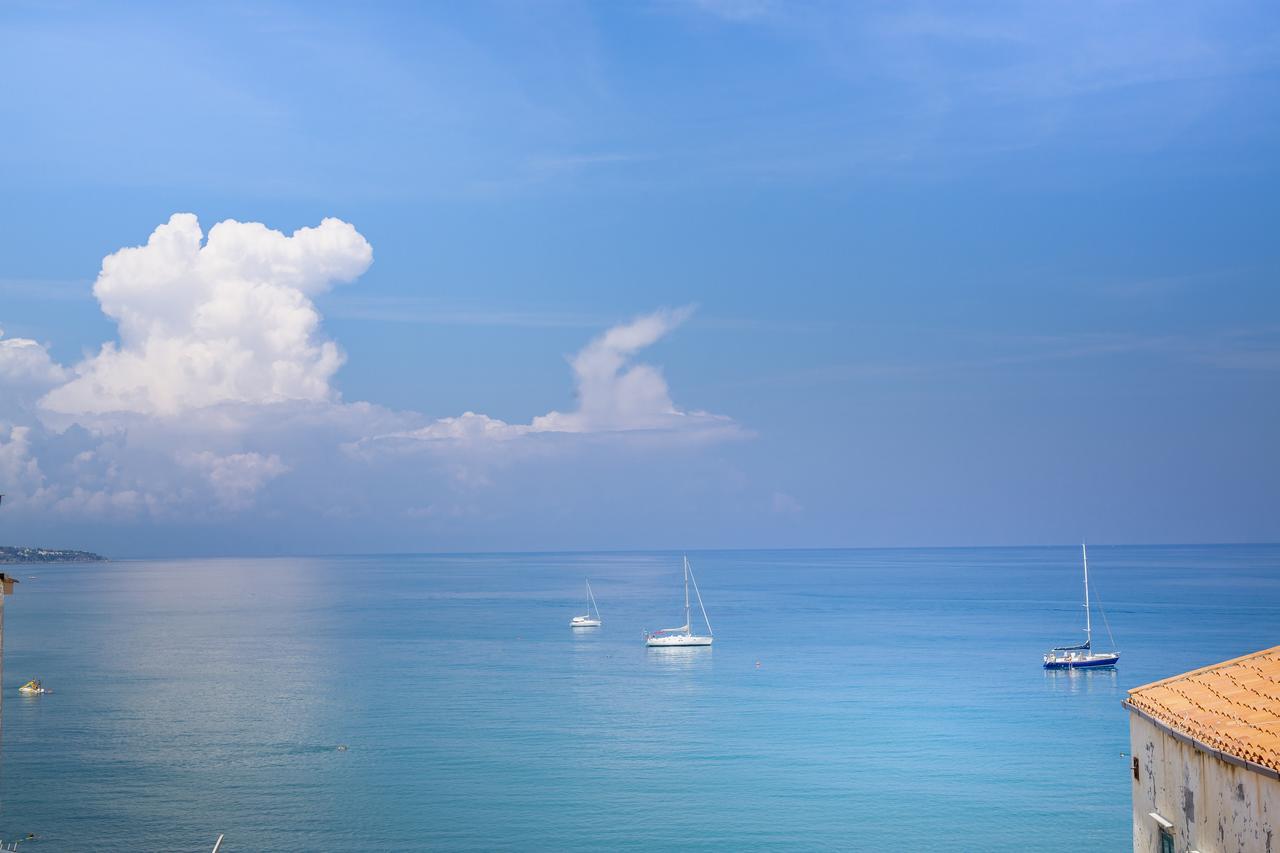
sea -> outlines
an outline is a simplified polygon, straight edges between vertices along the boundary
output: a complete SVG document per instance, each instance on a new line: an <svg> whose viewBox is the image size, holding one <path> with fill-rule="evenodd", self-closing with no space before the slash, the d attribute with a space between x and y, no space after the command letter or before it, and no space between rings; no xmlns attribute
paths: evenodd
<svg viewBox="0 0 1280 853"><path fill-rule="evenodd" d="M10 566L21 582L5 601L0 838L39 851L209 851L220 834L224 851L612 850L749 851L1121 851L1130 849L1130 766L1125 691L1138 685L1280 643L1280 546L1090 547L1096 647L1115 645L1123 654L1115 671L1044 671L1045 648L1083 639L1080 547L688 552L716 638L712 648L646 649L642 632L683 623L681 552L486 554L158 560ZM601 629L570 630L569 618L584 611L588 577L604 620ZM17 687L35 677L54 692L26 697Z"/></svg>

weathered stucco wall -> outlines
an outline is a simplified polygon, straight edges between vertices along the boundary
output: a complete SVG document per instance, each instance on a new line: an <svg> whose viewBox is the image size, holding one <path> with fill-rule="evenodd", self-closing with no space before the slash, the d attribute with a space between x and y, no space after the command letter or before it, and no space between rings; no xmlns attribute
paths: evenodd
<svg viewBox="0 0 1280 853"><path fill-rule="evenodd" d="M1131 754L1139 759L1139 778L1131 781L1133 810L1133 840L1135 853L1159 853L1159 825L1149 815L1154 811L1173 824L1172 831L1178 853L1193 850L1209 853L1280 853L1280 780L1228 762L1200 750L1136 714L1130 712Z"/></svg>

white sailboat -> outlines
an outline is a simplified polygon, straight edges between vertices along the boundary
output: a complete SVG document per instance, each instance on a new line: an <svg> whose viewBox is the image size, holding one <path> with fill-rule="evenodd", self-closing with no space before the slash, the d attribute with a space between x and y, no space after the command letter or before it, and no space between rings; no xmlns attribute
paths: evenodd
<svg viewBox="0 0 1280 853"><path fill-rule="evenodd" d="M587 614L572 617L570 624L572 628L581 628L600 627L603 623L597 606L588 579L586 586L588 599Z"/></svg>
<svg viewBox="0 0 1280 853"><path fill-rule="evenodd" d="M1114 667L1120 655L1118 651L1102 652L1092 651L1091 611L1089 593L1087 550L1083 543L1082 550L1084 581L1084 608L1086 612L1086 623L1085 627L1086 639L1082 644L1063 647L1055 647L1044 654L1043 663L1045 669L1066 669L1108 667ZM1108 636L1111 630L1107 625ZM1111 638L1113 647L1115 638Z"/></svg>
<svg viewBox="0 0 1280 853"><path fill-rule="evenodd" d="M646 646L651 647L671 647L710 646L713 641L713 633L694 576L686 556L683 561L684 575L685 607L686 616L684 625L678 628L663 629L646 635ZM689 590L691 579L696 597L707 628L707 635L694 635L691 631L691 612Z"/></svg>

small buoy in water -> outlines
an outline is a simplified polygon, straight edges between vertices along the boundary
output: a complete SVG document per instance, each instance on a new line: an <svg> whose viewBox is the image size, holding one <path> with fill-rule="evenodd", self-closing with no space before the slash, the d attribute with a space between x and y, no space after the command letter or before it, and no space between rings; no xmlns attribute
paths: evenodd
<svg viewBox="0 0 1280 853"><path fill-rule="evenodd" d="M345 744L341 744L337 746L337 751L342 752L348 751L348 746Z"/></svg>

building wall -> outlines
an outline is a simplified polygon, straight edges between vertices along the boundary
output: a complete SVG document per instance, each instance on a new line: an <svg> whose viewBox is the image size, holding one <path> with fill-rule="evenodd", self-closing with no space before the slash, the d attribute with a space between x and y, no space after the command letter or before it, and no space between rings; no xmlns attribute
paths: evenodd
<svg viewBox="0 0 1280 853"><path fill-rule="evenodd" d="M1205 853L1280 853L1280 780L1227 762L1178 739L1146 719L1130 713L1131 754L1139 759L1139 779L1131 781L1133 812L1133 840L1135 853L1159 853L1159 825L1149 814L1154 811L1173 824L1172 832L1178 853L1195 850Z"/></svg>

